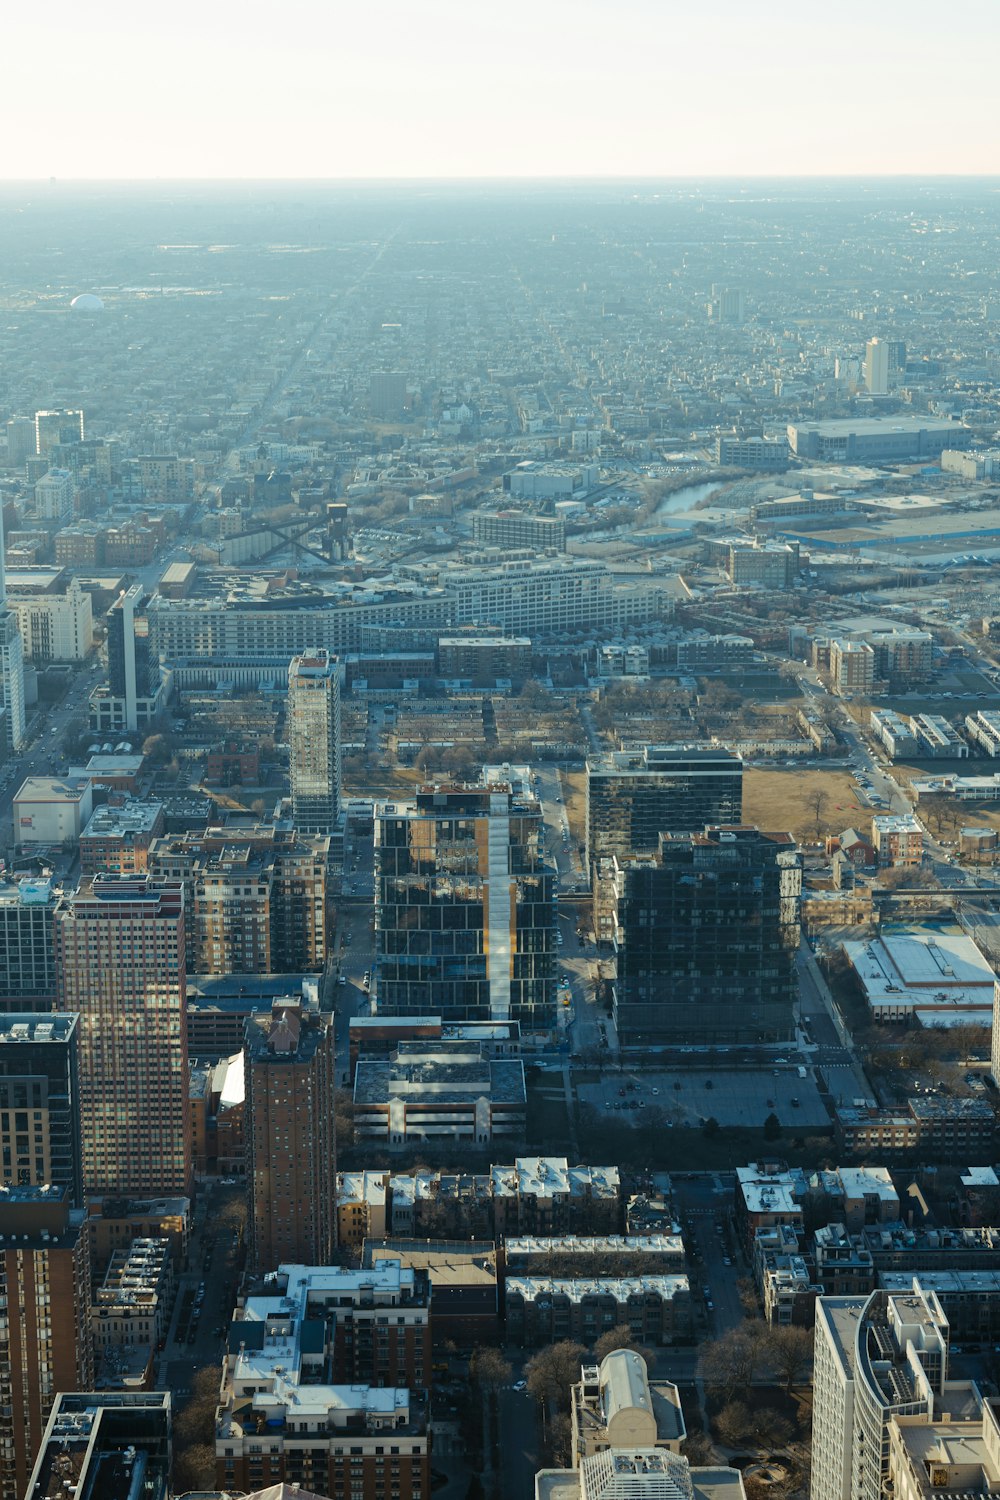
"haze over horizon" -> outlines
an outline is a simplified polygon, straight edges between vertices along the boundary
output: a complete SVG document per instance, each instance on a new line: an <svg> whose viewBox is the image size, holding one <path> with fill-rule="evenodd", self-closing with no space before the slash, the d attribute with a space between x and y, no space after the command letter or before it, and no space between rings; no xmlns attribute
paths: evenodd
<svg viewBox="0 0 1000 1500"><path fill-rule="evenodd" d="M278 24L261 8L175 2L168 18L109 0L82 25L67 0L55 0L47 9L42 69L9 68L0 119L19 152L5 161L5 180L489 178L615 178L992 175L998 169L991 69L1000 22L993 0L965 0L958 25L942 26L940 9L928 0L886 0L877 8L846 0L832 17L780 0L768 0L747 26L745 8L731 0L710 0L698 7L628 0L611 15L594 0L511 0L501 12L471 11L454 0L430 0L421 10L390 0L375 13L318 12L303 0L288 0ZM8 58L40 56L37 17L16 11L4 20Z"/></svg>

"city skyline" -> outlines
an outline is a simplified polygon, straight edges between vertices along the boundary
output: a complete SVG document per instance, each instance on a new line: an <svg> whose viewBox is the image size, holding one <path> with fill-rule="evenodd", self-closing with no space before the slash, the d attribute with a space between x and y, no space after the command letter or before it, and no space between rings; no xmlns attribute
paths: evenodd
<svg viewBox="0 0 1000 1500"><path fill-rule="evenodd" d="M314 10L296 0L283 10L280 27L255 28L228 6L200 9L187 0L172 7L169 30L155 11L144 17L112 0L81 31L75 12L58 0L46 36L46 110L34 109L34 71L13 69L0 113L13 140L16 121L31 118L30 136L8 168L14 178L260 178L706 176L725 175L988 174L996 170L989 65L999 22L989 0L965 0L961 26L946 28L927 0L889 0L876 9L846 0L832 20L779 0L771 0L749 29L733 0L692 8L633 0L609 19L592 0L582 7L554 0L541 7L514 0L501 17L438 0L418 12L394 0L374 13ZM9 56L28 55L36 40L31 19L16 14L7 20ZM152 54L157 67L137 65Z"/></svg>

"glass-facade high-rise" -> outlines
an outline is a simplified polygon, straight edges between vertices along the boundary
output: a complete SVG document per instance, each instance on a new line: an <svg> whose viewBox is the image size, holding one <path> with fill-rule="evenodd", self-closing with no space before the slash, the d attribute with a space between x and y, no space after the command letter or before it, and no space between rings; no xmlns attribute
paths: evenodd
<svg viewBox="0 0 1000 1500"><path fill-rule="evenodd" d="M723 1043L786 1040L794 1034L793 1006L798 992L794 958L799 938L801 856L788 833L764 833L753 827L708 828L701 834L663 834L657 855L626 858L618 867L618 975L615 993L615 1020L622 1047L678 1043Z"/></svg>
<svg viewBox="0 0 1000 1500"><path fill-rule="evenodd" d="M587 859L592 872L604 858L656 850L660 832L691 832L713 824L739 824L742 820L743 761L737 753L722 747L649 744L636 751L604 753L587 762Z"/></svg>
<svg viewBox="0 0 1000 1500"><path fill-rule="evenodd" d="M541 808L536 798L499 781L483 786L450 785L421 787L414 802L383 804L376 813L377 1009L386 1015L439 1015L446 1021L517 1019L526 1030L548 1030L555 1018L554 870L545 860Z"/></svg>

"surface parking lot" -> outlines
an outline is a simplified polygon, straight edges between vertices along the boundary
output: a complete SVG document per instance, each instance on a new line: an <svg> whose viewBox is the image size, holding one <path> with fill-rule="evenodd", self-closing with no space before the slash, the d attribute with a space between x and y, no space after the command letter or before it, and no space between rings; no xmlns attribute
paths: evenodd
<svg viewBox="0 0 1000 1500"><path fill-rule="evenodd" d="M806 1078L800 1078L796 1066L764 1064L760 1069L648 1071L608 1070L600 1081L578 1085L579 1100L615 1114L624 1110L637 1126L649 1122L651 1110L659 1110L669 1123L695 1125L712 1116L722 1125L760 1127L772 1111L786 1127L827 1128L831 1122L810 1070Z"/></svg>

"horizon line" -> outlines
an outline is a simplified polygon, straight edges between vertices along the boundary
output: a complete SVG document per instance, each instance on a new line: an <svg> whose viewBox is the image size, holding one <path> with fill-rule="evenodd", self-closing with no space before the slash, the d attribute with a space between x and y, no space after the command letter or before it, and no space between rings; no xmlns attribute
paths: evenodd
<svg viewBox="0 0 1000 1500"><path fill-rule="evenodd" d="M587 182L612 184L643 182L667 183L780 181L785 182L858 181L874 182L897 181L945 182L958 181L1000 182L1000 173L900 171L866 172L845 170L810 173L754 172L696 172L667 174L635 173L494 173L481 175L461 174L403 174L379 173L326 176L309 175L257 176L246 174L209 175L189 174L142 176L127 175L89 176L50 174L0 178L0 186L133 183L289 183L325 185L370 182L386 183Z"/></svg>

